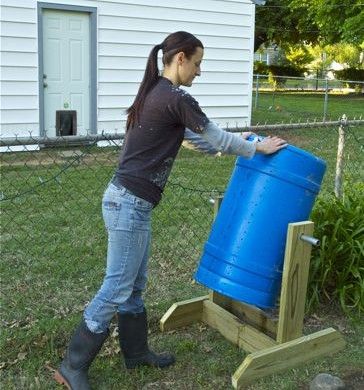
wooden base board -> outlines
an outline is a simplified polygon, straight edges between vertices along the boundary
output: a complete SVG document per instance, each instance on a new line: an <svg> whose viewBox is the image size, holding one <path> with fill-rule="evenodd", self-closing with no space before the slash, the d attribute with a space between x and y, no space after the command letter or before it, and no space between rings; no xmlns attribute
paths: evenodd
<svg viewBox="0 0 364 390"><path fill-rule="evenodd" d="M319 357L339 351L345 347L345 342L341 334L333 328L328 328L306 336L303 336L294 340L283 343L273 347L264 349L260 351L249 354L245 359L241 365L232 376L232 383L234 388L238 389L256 379L294 367L313 359Z"/></svg>
<svg viewBox="0 0 364 390"><path fill-rule="evenodd" d="M271 347L277 344L276 341L258 330L252 326L241 321L238 317L217 305L209 300L205 300L203 303L203 308L202 321L209 325L211 327L217 330L227 339L246 351L251 352L258 351L265 348Z"/></svg>
<svg viewBox="0 0 364 390"><path fill-rule="evenodd" d="M160 327L161 331L166 331L189 325L195 322L202 320L203 306L203 302L209 299L208 295L203 296L187 300L178 302L173 304L163 316L160 321Z"/></svg>
<svg viewBox="0 0 364 390"><path fill-rule="evenodd" d="M341 334L332 328L327 329L283 343L279 343L270 337L246 323L236 316L212 301L210 296L206 295L173 304L160 321L161 330L165 331L189 325L195 322L201 321L216 329L227 339L246 351L251 352L232 376L232 384L234 388L238 389L256 379L294 367L315 358L336 352L345 347L345 342ZM260 316L261 311L257 308Z"/></svg>
<svg viewBox="0 0 364 390"><path fill-rule="evenodd" d="M172 305L162 318L160 322L161 331L171 330L179 327L186 326L194 322L202 321L220 332L224 337L238 346L248 352L256 351L276 345L275 340L256 329L252 326L245 323L235 315L209 300L209 296L204 296L192 299L176 303Z"/></svg>
<svg viewBox="0 0 364 390"><path fill-rule="evenodd" d="M307 336L302 336L303 320L311 246L299 239L302 234L309 235L313 234L313 223L309 221L289 224L287 237L280 305L279 319L270 318L265 312L255 307L234 300L212 291L209 295L175 303L165 314L161 320L160 325L162 331L169 330L188 325L197 321L202 321L216 329L226 338L246 351L251 352L232 376L232 383L234 388L239 389L254 380L301 364L317 357L336 352L345 347L345 342L341 334L332 328L326 329ZM218 198L215 207L215 215L222 200Z"/></svg>
<svg viewBox="0 0 364 390"><path fill-rule="evenodd" d="M258 307L241 302L228 297L211 290L209 294L210 300L214 303L225 309L229 312L237 316L241 320L248 324L253 326L257 329L271 337L275 339L277 331L278 317L274 318L271 313L268 313Z"/></svg>
<svg viewBox="0 0 364 390"><path fill-rule="evenodd" d="M186 326L194 322L202 320L202 314L204 309L203 302L208 300L225 310L227 312L236 316L241 323L252 325L255 328L272 337L275 337L278 320L270 318L264 311L254 306L246 304L242 302L235 301L218 293L211 291L209 295L207 295L179 302L173 304L163 316L160 322L160 329L163 331L171 330L180 327Z"/></svg>

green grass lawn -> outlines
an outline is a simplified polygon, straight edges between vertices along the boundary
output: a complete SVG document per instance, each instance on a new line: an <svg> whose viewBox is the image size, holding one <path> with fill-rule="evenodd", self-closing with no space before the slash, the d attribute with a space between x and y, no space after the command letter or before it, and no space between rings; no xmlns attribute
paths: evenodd
<svg viewBox="0 0 364 390"><path fill-rule="evenodd" d="M83 309L100 285L105 267L106 237L101 216L100 204L102 193L117 163L118 153L117 148L99 149L88 147L73 149L85 153L81 156L65 157L60 150L46 150L29 154L8 154L2 156L1 249L1 291L2 297L0 378L3 389L57 389L50 376L64 353L71 332L79 320ZM194 282L193 275L198 263L202 246L207 237L213 217L213 209L209 200L223 192L229 179L236 158L230 156L217 158L182 149L176 162L163 201L154 211L153 224L154 237L146 302L150 315L151 345L160 350L171 350L177 354L177 366L166 371L144 368L128 374L121 364L115 333L109 339L91 369L91 383L94 389L226 389L230 387L230 376L246 356L216 332L199 324L164 334L158 333L158 321L173 302L206 294L206 289ZM364 355L362 344L364 333L363 324L354 319L350 320L334 308L321 307L305 319L305 334L333 325L342 332L348 344L345 350L331 357L323 358L293 370L254 382L248 389L306 389L305 384L319 372L326 371L353 381L364 366ZM337 128L327 129L309 129L282 133L289 141L326 159L329 164L324 184L324 191L332 191L336 151ZM287 120L282 111L262 110L253 112L254 122L263 114L269 122L274 122L278 114L283 121ZM360 156L357 141L361 136L363 128L354 128L355 136L347 142L349 155ZM359 111L362 102L354 99L349 107L355 112ZM356 166L349 160L346 164L354 171ZM343 103L338 99L336 110L340 111ZM307 108L315 105L315 101L307 102Z"/></svg>

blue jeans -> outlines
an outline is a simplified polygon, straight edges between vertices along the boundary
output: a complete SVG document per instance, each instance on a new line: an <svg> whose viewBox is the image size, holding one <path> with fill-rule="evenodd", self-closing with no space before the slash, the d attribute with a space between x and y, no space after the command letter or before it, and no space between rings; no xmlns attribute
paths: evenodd
<svg viewBox="0 0 364 390"><path fill-rule="evenodd" d="M106 273L102 286L84 311L84 318L89 329L95 333L101 333L107 329L112 318L116 312L125 312L140 313L145 309L142 297L142 292L145 288L147 280L147 269L149 253L151 230L151 212L153 207L152 203L137 197L123 187L117 186L110 182L104 194L102 202L102 211L105 224L108 234L108 241Z"/></svg>

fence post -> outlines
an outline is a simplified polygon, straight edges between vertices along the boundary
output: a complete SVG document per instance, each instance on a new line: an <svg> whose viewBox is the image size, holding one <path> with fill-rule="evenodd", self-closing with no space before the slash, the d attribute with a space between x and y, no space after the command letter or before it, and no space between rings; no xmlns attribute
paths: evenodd
<svg viewBox="0 0 364 390"><path fill-rule="evenodd" d="M258 101L259 85L259 74L257 74L256 77L256 87L255 102L255 108L259 107L258 106Z"/></svg>
<svg viewBox="0 0 364 390"><path fill-rule="evenodd" d="M323 121L326 121L327 117L328 98L328 80L326 77L325 82L325 88L324 105L324 110Z"/></svg>
<svg viewBox="0 0 364 390"><path fill-rule="evenodd" d="M272 100L272 110L274 110L275 100L275 95L277 87L276 82L275 84L275 80L276 76L272 76L273 89Z"/></svg>
<svg viewBox="0 0 364 390"><path fill-rule="evenodd" d="M342 195L343 177L344 151L345 139L345 126L347 126L347 118L345 114L341 118L341 122L339 128L338 144L337 155L336 167L335 178L335 187L334 191L337 198L341 198Z"/></svg>

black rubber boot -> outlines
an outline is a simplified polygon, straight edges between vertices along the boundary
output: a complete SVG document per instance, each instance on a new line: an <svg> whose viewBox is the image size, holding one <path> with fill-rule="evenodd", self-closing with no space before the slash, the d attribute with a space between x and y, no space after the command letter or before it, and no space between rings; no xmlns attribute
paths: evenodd
<svg viewBox="0 0 364 390"><path fill-rule="evenodd" d="M93 333L88 329L84 320L82 321L75 331L71 339L64 358L59 368L54 375L54 379L59 383L64 385L71 390L91 390L88 380L88 371L89 367L101 348L109 333L108 331L101 333Z"/></svg>
<svg viewBox="0 0 364 390"><path fill-rule="evenodd" d="M174 356L168 353L157 354L149 350L147 339L148 334L147 323L147 317L145 309L142 313L133 314L135 313L118 313L118 323L120 347L125 359L125 364L127 369L133 369L139 366L144 365L162 368L167 367L174 364L175 360Z"/></svg>

